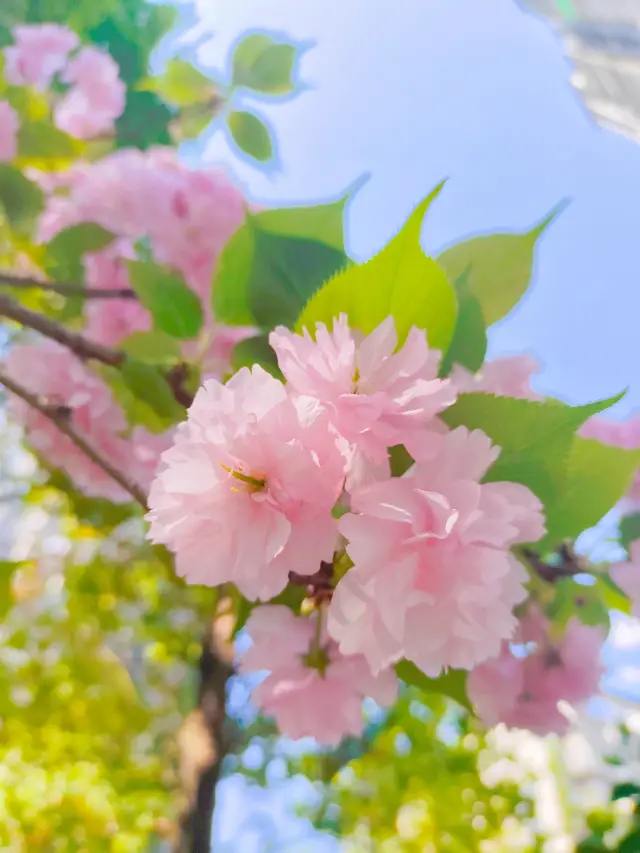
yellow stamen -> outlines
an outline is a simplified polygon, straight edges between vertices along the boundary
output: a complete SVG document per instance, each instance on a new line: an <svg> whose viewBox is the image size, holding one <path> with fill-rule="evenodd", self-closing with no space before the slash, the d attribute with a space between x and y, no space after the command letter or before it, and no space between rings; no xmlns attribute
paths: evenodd
<svg viewBox="0 0 640 853"><path fill-rule="evenodd" d="M236 479L246 484L252 492L262 491L266 486L266 480L256 478L233 469L227 466L223 465L221 466ZM233 487L232 491L240 491Z"/></svg>

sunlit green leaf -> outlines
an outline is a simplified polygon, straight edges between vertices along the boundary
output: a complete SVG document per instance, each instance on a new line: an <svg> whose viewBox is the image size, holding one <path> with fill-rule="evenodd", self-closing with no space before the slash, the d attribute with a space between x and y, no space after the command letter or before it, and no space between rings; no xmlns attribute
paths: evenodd
<svg viewBox="0 0 640 853"><path fill-rule="evenodd" d="M459 670L450 670L438 678L429 678L410 661L404 660L395 665L396 674L406 683L412 685L427 693L441 694L453 699L468 710L472 710L466 691L466 672Z"/></svg>
<svg viewBox="0 0 640 853"><path fill-rule="evenodd" d="M18 134L19 157L25 159L43 161L43 166L47 161L65 160L79 155L81 148L78 142L48 122L44 121L28 121L21 124Z"/></svg>
<svg viewBox="0 0 640 853"><path fill-rule="evenodd" d="M157 264L150 261L128 261L131 284L141 302L151 314L157 329L175 338L184 339L194 338L200 330L204 317L201 303L196 294L186 286L180 277Z"/></svg>
<svg viewBox="0 0 640 853"><path fill-rule="evenodd" d="M468 271L469 275L469 289L479 300L486 325L490 325L504 317L520 301L531 281L536 243L551 222L563 208L564 204L554 209L541 223L526 233L497 233L474 237L451 246L436 258L453 282Z"/></svg>
<svg viewBox="0 0 640 853"><path fill-rule="evenodd" d="M365 264L350 267L326 283L306 304L296 324L297 329L307 328L314 332L316 323L322 322L330 326L334 318L343 313L347 314L351 325L368 334L390 315L394 317L399 341L403 341L412 325L425 330L431 347L446 351L454 331L457 310L455 293L439 265L424 254L420 244L422 223L427 209L440 192L441 184L417 207L399 233L373 258Z"/></svg>
<svg viewBox="0 0 640 853"><path fill-rule="evenodd" d="M97 252L108 246L115 239L113 234L95 223L82 223L62 230L46 244L45 265L46 271L54 280L75 283L81 282L84 277L83 258L86 253Z"/></svg>
<svg viewBox="0 0 640 853"><path fill-rule="evenodd" d="M312 234L315 228L336 242L338 227L332 220L338 216L337 210L316 217L311 209L301 209L300 222L306 221L306 226L299 225L293 235L277 232L276 227L289 227L294 231L293 218L288 221L284 214L278 219L269 219L263 228L263 214L252 215L227 244L220 256L213 283L212 295L215 317L231 325L259 325L269 329L277 324L292 325L309 296L325 281L346 264L346 257L341 250L319 240L297 235L303 233Z"/></svg>
<svg viewBox="0 0 640 853"><path fill-rule="evenodd" d="M621 519L619 527L620 533L620 542L623 547L628 549L630 543L640 538L640 512L625 516Z"/></svg>
<svg viewBox="0 0 640 853"><path fill-rule="evenodd" d="M44 202L44 197L42 192L36 184L25 177L21 171L5 163L0 163L0 218L3 213L11 226L17 233L29 233L42 209Z"/></svg>
<svg viewBox="0 0 640 853"><path fill-rule="evenodd" d="M216 95L217 89L216 83L198 70L190 63L175 57L167 63L164 73L159 76L148 78L137 88L155 92L167 102L178 107L185 107L190 105L207 103Z"/></svg>
<svg viewBox="0 0 640 853"><path fill-rule="evenodd" d="M245 111L231 111L227 117L227 123L232 137L238 147L244 152L253 158L261 162L267 162L273 155L273 146L269 130L262 120L252 113Z"/></svg>
<svg viewBox="0 0 640 853"><path fill-rule="evenodd" d="M149 332L135 332L120 342L119 348L134 358L157 365L171 365L180 360L180 348L177 339L163 332L157 330Z"/></svg>
<svg viewBox="0 0 640 853"><path fill-rule="evenodd" d="M290 93L293 88L292 73L297 49L293 45L276 41L265 34L255 33L247 36L237 45L232 58L232 85L239 87L243 87L266 94L280 95Z"/></svg>
<svg viewBox="0 0 640 853"><path fill-rule="evenodd" d="M275 353L269 344L267 334L241 340L234 348L231 358L231 367L234 372L244 367L251 367L257 364L277 378L282 378Z"/></svg>
<svg viewBox="0 0 640 853"><path fill-rule="evenodd" d="M484 362L487 346L487 337L483 314L479 300L470 290L468 284L468 273L464 273L454 284L458 300L458 312L452 340L441 365L441 375L447 376L454 364L461 365L473 373L477 372Z"/></svg>

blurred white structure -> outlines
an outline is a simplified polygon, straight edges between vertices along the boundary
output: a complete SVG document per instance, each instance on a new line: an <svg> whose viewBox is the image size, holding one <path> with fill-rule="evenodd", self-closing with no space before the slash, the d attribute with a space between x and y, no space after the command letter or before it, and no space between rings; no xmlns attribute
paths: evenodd
<svg viewBox="0 0 640 853"><path fill-rule="evenodd" d="M559 32L564 42L567 55L573 65L572 84L580 94L586 106L600 124L634 139L640 141L640 0L519 0L522 6L549 19Z"/></svg>

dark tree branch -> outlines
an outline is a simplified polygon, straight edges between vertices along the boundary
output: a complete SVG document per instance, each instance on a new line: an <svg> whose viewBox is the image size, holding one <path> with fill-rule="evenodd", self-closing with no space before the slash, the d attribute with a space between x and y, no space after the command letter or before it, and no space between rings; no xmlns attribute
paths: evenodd
<svg viewBox="0 0 640 853"><path fill-rule="evenodd" d="M234 617L228 613L214 619L203 640L202 651L199 663L199 691L197 708L187 717L179 734L180 772L186 803L179 822L179 834L174 853L210 853L216 787L220 777L223 759L229 750L225 733L226 703L226 684L234 671L232 666L233 654L231 637Z"/></svg>
<svg viewBox="0 0 640 853"><path fill-rule="evenodd" d="M122 472L113 466L111 462L89 444L75 429L70 422L70 410L63 405L54 405L32 393L0 370L0 383L9 391L19 397L48 419L64 434L96 465L100 468L128 493L146 512L147 506L145 493Z"/></svg>
<svg viewBox="0 0 640 853"><path fill-rule="evenodd" d="M125 354L89 340L77 333L43 315L26 308L4 294L0 294L0 316L4 316L26 327L34 330L48 338L54 340L70 349L77 357L83 360L93 359L109 366L118 366L125 360Z"/></svg>
<svg viewBox="0 0 640 853"><path fill-rule="evenodd" d="M553 583L563 578L589 572L589 567L582 558L575 554L572 547L566 543L559 546L555 551L553 561L544 561L533 549L523 548L521 553L538 576L548 583Z"/></svg>
<svg viewBox="0 0 640 853"><path fill-rule="evenodd" d="M14 276L0 271L0 285L23 290L30 289L40 289L53 292L63 296L77 296L90 299L137 299L136 293L129 288L112 289L104 288L87 288L78 284L43 281L35 278Z"/></svg>

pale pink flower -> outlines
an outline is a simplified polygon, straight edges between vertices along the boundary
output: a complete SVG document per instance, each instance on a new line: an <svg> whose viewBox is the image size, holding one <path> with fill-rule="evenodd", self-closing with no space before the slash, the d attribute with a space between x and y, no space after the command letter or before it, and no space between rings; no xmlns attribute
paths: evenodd
<svg viewBox="0 0 640 853"><path fill-rule="evenodd" d="M110 54L95 47L85 47L69 63L62 76L65 82L72 84L71 88L63 97L55 108L55 122L58 127L72 136L83 139L89 139L112 131L115 121L121 114L125 108L126 88L124 83L119 77L119 68Z"/></svg>
<svg viewBox="0 0 640 853"><path fill-rule="evenodd" d="M166 544L176 555L176 570L190 582L214 586L231 580L248 599L269 599L285 588L290 570L305 575L316 573L322 560L332 560L338 533L331 511L342 490L344 463L321 409L310 400L291 401L284 386L256 365L251 371L244 367L225 385L210 379L198 391L185 423L178 428L174 446L163 455L163 466L152 486L149 502L152 540Z"/></svg>
<svg viewBox="0 0 640 853"><path fill-rule="evenodd" d="M89 339L110 346L116 346L135 332L151 330L151 319L148 312L137 299L127 298L97 298L87 300L85 333ZM101 251L85 255L84 263L87 287L111 290L132 290L125 259L135 257L132 247L125 241L117 241Z"/></svg>
<svg viewBox="0 0 640 853"><path fill-rule="evenodd" d="M269 675L253 690L252 697L258 708L268 716L274 717L282 734L295 739L311 736L326 746L335 746L346 736L360 736L364 728L362 699L369 696L385 708L392 705L397 695L397 679L392 669L373 676L363 656L343 657L336 644L321 630L319 661L309 660L309 654L314 647L317 613L308 618L297 617L285 606L268 605L255 608L246 625L254 643L240 660L240 672L245 673L268 671Z"/></svg>
<svg viewBox="0 0 640 853"><path fill-rule="evenodd" d="M6 101L0 101L0 162L5 162L14 159L18 152L18 138L17 136L20 125L19 116L12 106Z"/></svg>
<svg viewBox="0 0 640 853"><path fill-rule="evenodd" d="M95 222L118 236L135 241L148 237L156 261L180 271L189 286L201 297L208 322L212 321L210 314L210 296L211 280L220 252L245 219L247 206L242 193L221 169L194 171L177 161L171 152L156 148L144 152L131 149L117 151L97 162L77 166L58 181L40 221L39 239L45 243L63 229L80 222Z"/></svg>
<svg viewBox="0 0 640 853"><path fill-rule="evenodd" d="M5 76L10 85L31 85L43 91L49 86L54 75L65 67L68 54L77 46L79 40L77 34L64 26L52 23L21 25L13 29L14 44L5 49Z"/></svg>
<svg viewBox="0 0 640 853"><path fill-rule="evenodd" d="M640 618L640 538L629 545L630 557L629 562L621 562L613 565L610 570L610 574L612 579L628 597L631 601L632 605L632 615L637 618Z"/></svg>
<svg viewBox="0 0 640 853"><path fill-rule="evenodd" d="M167 162L157 171L158 189L149 231L157 260L182 272L190 285L202 298L207 307L210 301L211 280L216 260L229 239L242 224L246 216L246 203L243 195L222 169L215 169L194 171L177 162Z"/></svg>
<svg viewBox="0 0 640 853"><path fill-rule="evenodd" d="M605 444L629 450L640 449L640 415L637 414L623 421L613 421L601 416L593 416L579 429L579 434L584 438L596 440ZM624 509L635 509L640 508L640 469L639 469L626 496L623 500L622 505Z"/></svg>
<svg viewBox="0 0 640 853"><path fill-rule="evenodd" d="M436 676L446 667L469 669L499 652L501 642L511 636L517 624L512 609L526 598L527 572L508 550L514 543L537 540L544 533L541 504L529 490L517 483L494 483L483 485L479 482L500 452L484 433L460 428L445 434L431 434L429 458L422 459L402 477L375 483L352 494L351 511L340 520L340 530L347 541L346 549L355 566L338 582L329 611L329 633L338 641L343 654L364 653L374 673L405 656L429 676Z"/></svg>
<svg viewBox="0 0 640 853"><path fill-rule="evenodd" d="M570 704L582 703L596 692L603 669L600 660L600 652L605 636L600 628L587 626L576 619L569 620L563 639L558 643L551 643L547 637L548 623L538 615L534 615L535 624L531 625L531 617L527 614L516 638L522 645L516 656L507 642L503 643L499 656L482 664L470 673L467 683L468 695L481 719L489 726L494 726L501 722L510 727L525 728L542 735L552 732L563 733L568 727L569 721L558 709L558 704L562 699Z"/></svg>
<svg viewBox="0 0 640 853"><path fill-rule="evenodd" d="M455 391L448 381L438 379L439 352L429 350L424 332L412 327L403 346L396 352L398 342L393 317L388 317L367 337L359 341L349 327L346 315L342 315L334 321L332 333L322 324L317 324L315 342L306 329L301 337L280 326L269 336L270 343L277 355L280 369L295 392L316 398L325 406L336 431L377 465L386 461L388 447L404 443L411 452L425 441L425 427L441 412L455 401Z"/></svg>
<svg viewBox="0 0 640 853"><path fill-rule="evenodd" d="M531 387L531 377L540 371L540 364L530 355L525 354L511 357L502 357L486 362L477 374L472 374L460 365L455 365L451 371L450 378L458 393L487 393L495 395L534 400L542 399Z"/></svg>
<svg viewBox="0 0 640 853"><path fill-rule="evenodd" d="M169 437L152 435L141 427L135 428L129 438L124 437L128 427L123 412L115 401L109 388L67 349L54 342L47 341L37 345L17 345L11 348L5 362L7 373L50 404L66 407L71 424L81 436L144 489L149 487L161 454L168 446ZM50 464L63 470L81 491L90 496L106 498L115 502L131 501L131 497L46 417L20 399L11 396L11 408L17 420L25 427L31 445Z"/></svg>

